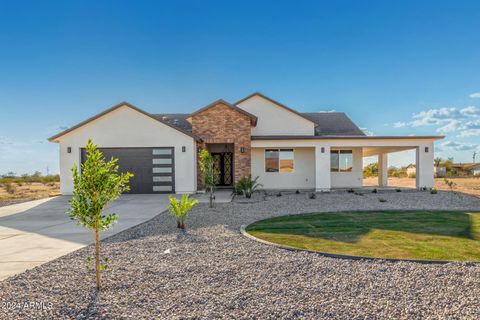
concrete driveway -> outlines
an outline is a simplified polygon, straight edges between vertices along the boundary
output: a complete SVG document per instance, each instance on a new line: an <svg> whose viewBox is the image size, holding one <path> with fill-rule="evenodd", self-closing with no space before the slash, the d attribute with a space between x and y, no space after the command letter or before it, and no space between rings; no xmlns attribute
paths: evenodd
<svg viewBox="0 0 480 320"><path fill-rule="evenodd" d="M68 201L71 197L65 196L55 198L38 200L4 207L0 207L0 280L19 273L54 259L92 243L93 239L92 233L69 219L65 213L69 206ZM166 209L168 202L168 195L124 195L108 208L107 212L116 212L119 216L119 221L112 229L102 233L102 239L148 220Z"/></svg>

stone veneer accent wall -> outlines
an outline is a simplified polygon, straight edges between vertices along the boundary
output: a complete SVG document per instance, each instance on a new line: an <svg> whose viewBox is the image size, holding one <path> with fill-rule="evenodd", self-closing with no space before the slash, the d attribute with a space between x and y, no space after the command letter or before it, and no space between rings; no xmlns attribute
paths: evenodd
<svg viewBox="0 0 480 320"><path fill-rule="evenodd" d="M220 103L192 116L192 133L203 139L203 143L199 143L196 147L204 149L208 143L234 143L234 183L243 177L251 175L251 125L250 118L246 115L224 104ZM199 188L203 185L201 181L201 172L198 167L198 184ZM245 152L241 154L240 149L241 147L245 148Z"/></svg>

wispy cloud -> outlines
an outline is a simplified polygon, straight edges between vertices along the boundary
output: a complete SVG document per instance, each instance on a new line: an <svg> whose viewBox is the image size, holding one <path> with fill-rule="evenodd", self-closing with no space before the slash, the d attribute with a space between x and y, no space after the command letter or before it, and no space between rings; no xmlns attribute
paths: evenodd
<svg viewBox="0 0 480 320"><path fill-rule="evenodd" d="M476 98L480 98L480 92L476 92L469 95L469 97L473 99Z"/></svg>
<svg viewBox="0 0 480 320"><path fill-rule="evenodd" d="M436 131L440 133L458 132L457 137L467 137L480 135L480 128L478 127L480 119L480 110L475 106L468 106L464 108L447 107L432 109L413 114L410 121L399 121L392 124L394 128L412 127L431 126L437 126Z"/></svg>
<svg viewBox="0 0 480 320"><path fill-rule="evenodd" d="M444 150L445 149L451 149L457 151L470 151L479 150L479 145L474 144L470 143L465 143L452 141L448 141L440 144L440 149Z"/></svg>
<svg viewBox="0 0 480 320"><path fill-rule="evenodd" d="M359 128L368 136L374 136L374 132L368 129L368 128L363 127Z"/></svg>

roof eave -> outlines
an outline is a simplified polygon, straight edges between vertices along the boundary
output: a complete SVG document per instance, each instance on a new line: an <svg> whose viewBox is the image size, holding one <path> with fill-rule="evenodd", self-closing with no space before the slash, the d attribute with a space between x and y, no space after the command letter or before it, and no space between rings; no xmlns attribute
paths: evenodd
<svg viewBox="0 0 480 320"><path fill-rule="evenodd" d="M319 124L306 117L297 111L273 99L259 92L255 92L241 99L234 103L234 105L237 105L255 96L258 96L271 102L285 109L310 122L314 124L314 128L319 126Z"/></svg>
<svg viewBox="0 0 480 320"><path fill-rule="evenodd" d="M183 130L157 118L145 111L129 103L124 101L109 108L100 113L81 122L76 125L61 132L49 138L48 137L48 141L56 143L60 141L57 139L97 119L123 106L126 106L130 108L151 118L152 119L170 127L182 133L191 137L197 141L203 141L199 137L187 131Z"/></svg>
<svg viewBox="0 0 480 320"><path fill-rule="evenodd" d="M252 126L256 126L257 124L258 118L254 115L242 109L234 104L232 104L222 99L219 99L211 103L206 106L201 108L190 114L190 116L187 120L192 118L193 116L219 104L223 104L245 115L249 117L251 122Z"/></svg>
<svg viewBox="0 0 480 320"><path fill-rule="evenodd" d="M277 136L251 136L251 140L332 140L330 139L339 140L349 140L353 139L364 140L372 140L389 139L393 140L406 139L418 140L423 139L436 140L440 140L445 138L445 136L343 136L339 135L321 136L297 136L293 135L283 136L279 135Z"/></svg>

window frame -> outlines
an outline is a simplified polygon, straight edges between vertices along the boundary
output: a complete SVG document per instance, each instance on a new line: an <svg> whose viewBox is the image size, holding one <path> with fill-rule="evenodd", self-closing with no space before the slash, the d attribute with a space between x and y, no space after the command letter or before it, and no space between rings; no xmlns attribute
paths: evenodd
<svg viewBox="0 0 480 320"><path fill-rule="evenodd" d="M333 173L349 173L353 172L354 161L353 160L353 149L331 149L330 152L330 165L331 165L330 172ZM340 156L342 153L346 154L350 154L352 159L351 164L350 170L342 170L340 162ZM336 168L333 168L331 164L332 158L332 154L337 154L337 164Z"/></svg>
<svg viewBox="0 0 480 320"><path fill-rule="evenodd" d="M268 174L272 173L275 174L279 174L277 173L284 174L295 173L295 149L293 148L265 148L264 151L264 172ZM282 159L281 156L281 152L283 151L288 151L292 152L292 159L283 159L286 160L292 160L292 171L288 172L284 171L281 171L281 167L280 163ZM267 151L276 151L278 155L277 161L278 171L267 171L267 162L266 164L267 159L266 155Z"/></svg>

